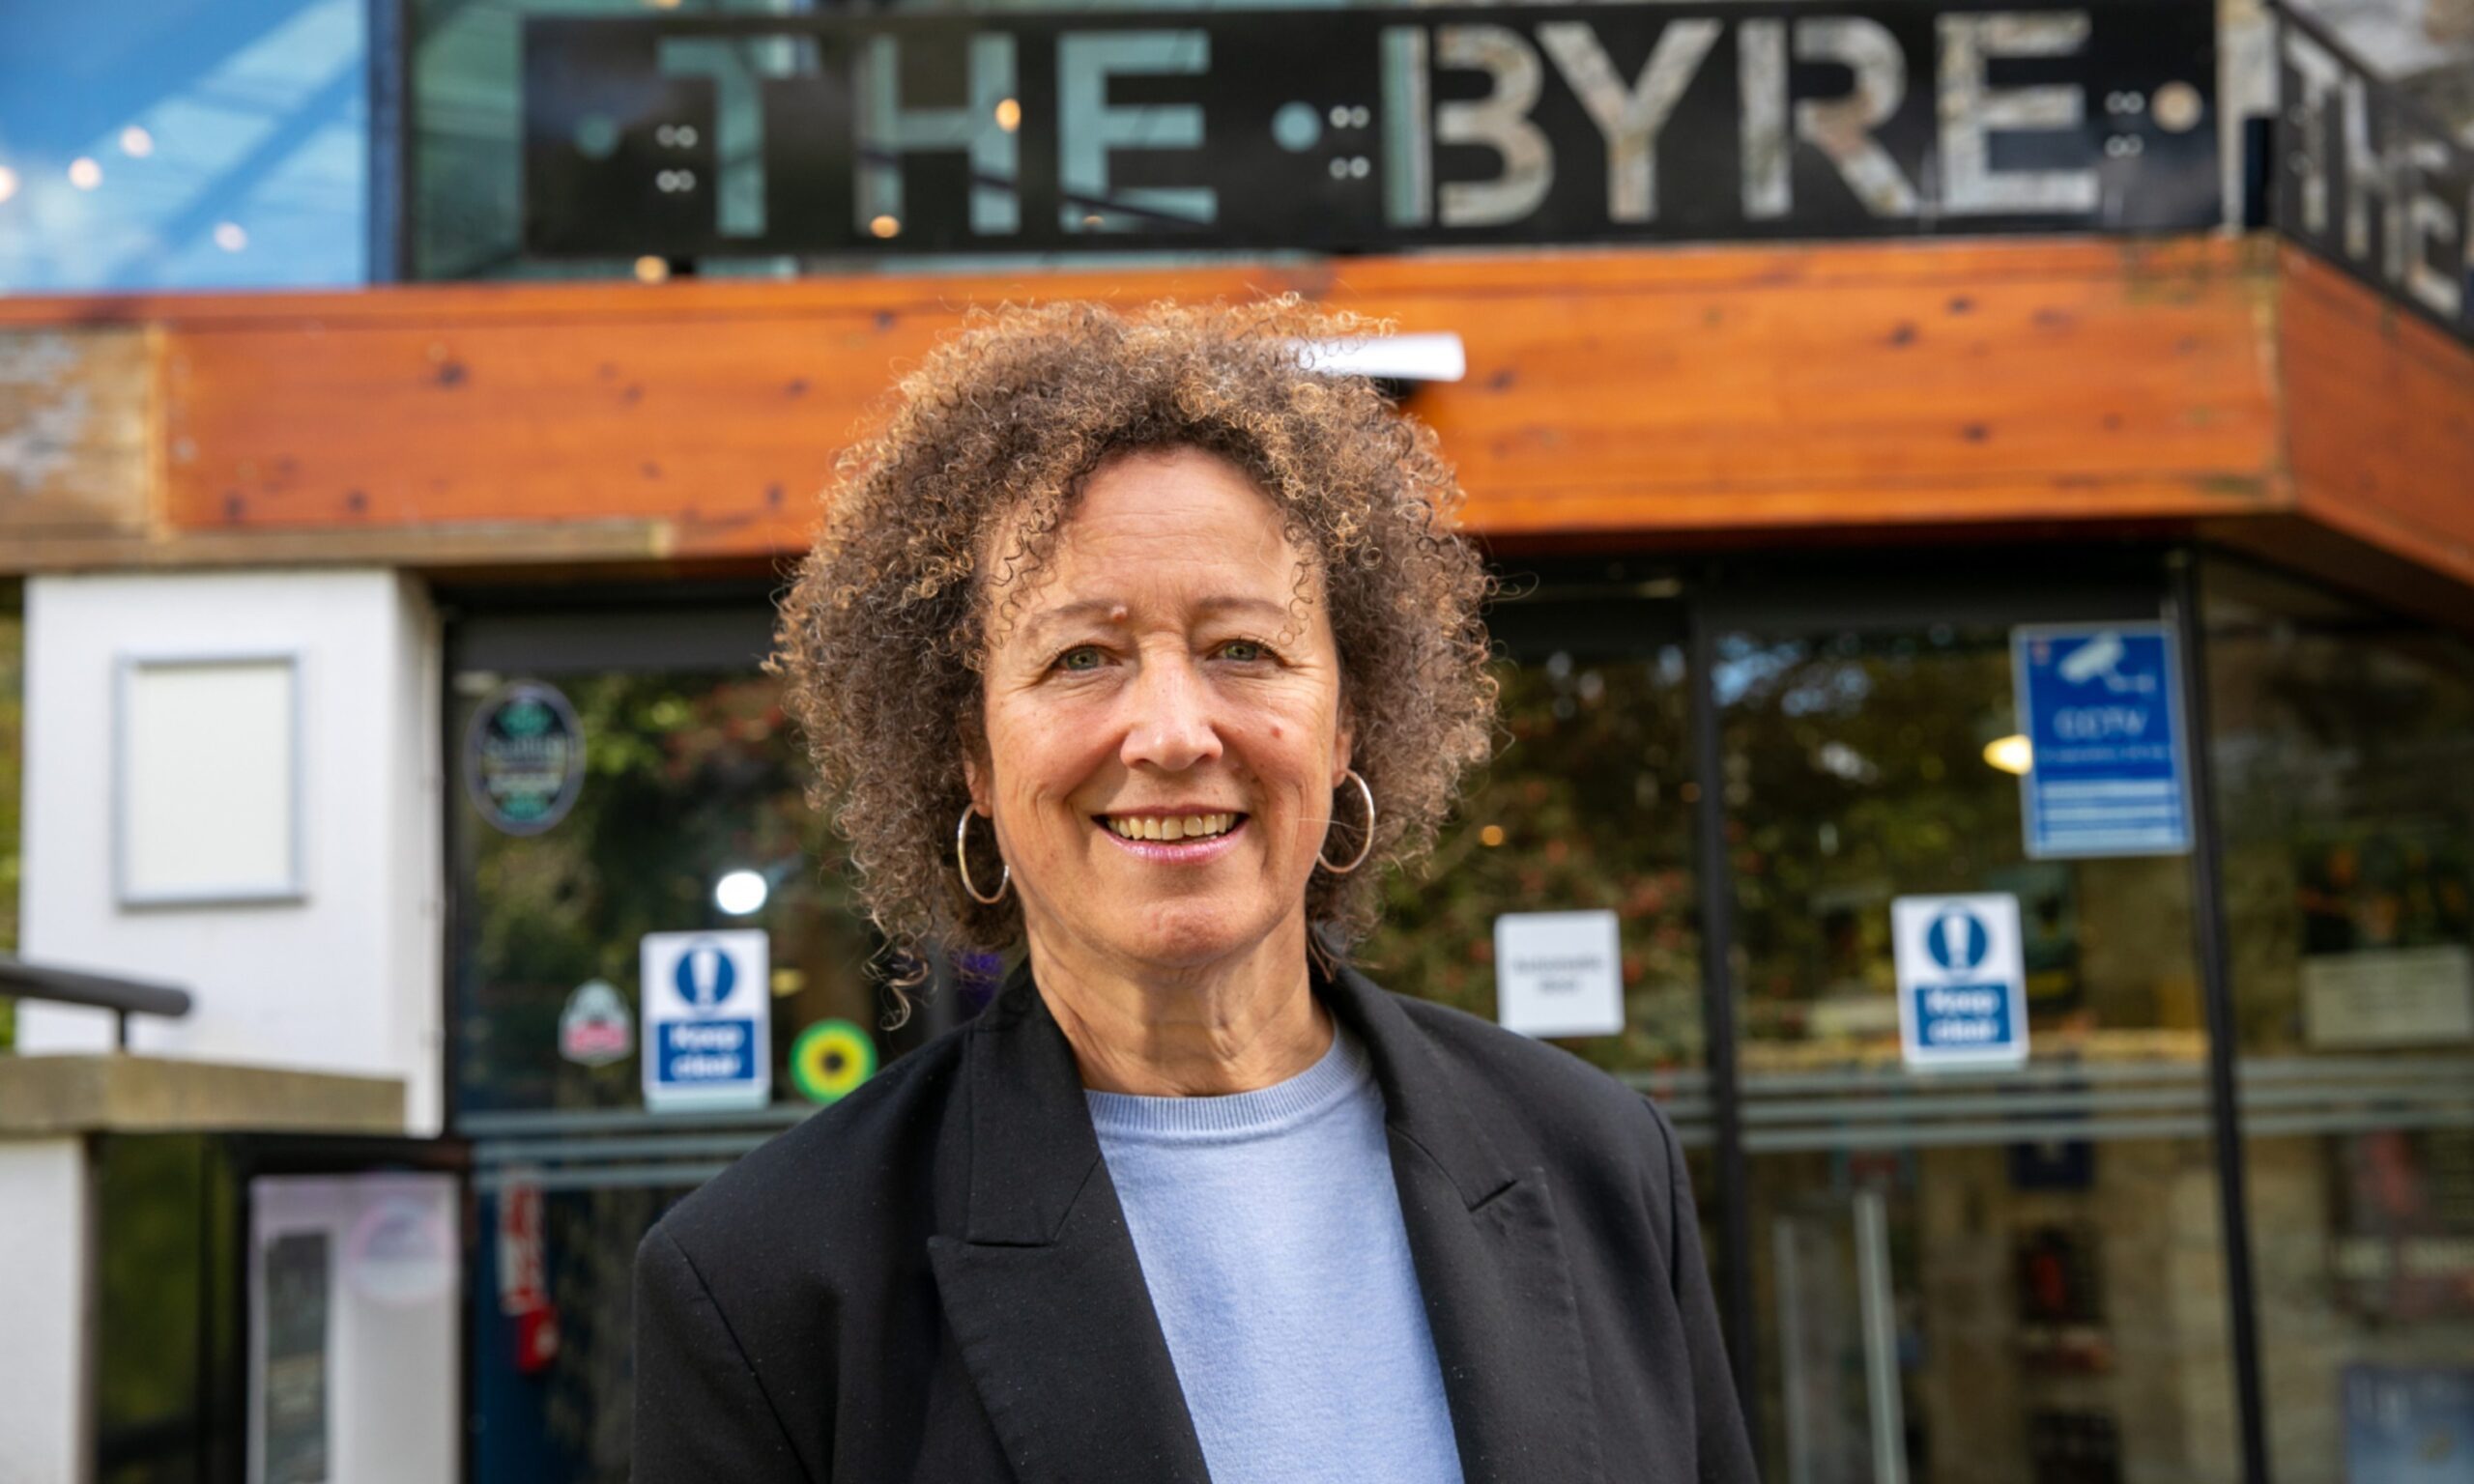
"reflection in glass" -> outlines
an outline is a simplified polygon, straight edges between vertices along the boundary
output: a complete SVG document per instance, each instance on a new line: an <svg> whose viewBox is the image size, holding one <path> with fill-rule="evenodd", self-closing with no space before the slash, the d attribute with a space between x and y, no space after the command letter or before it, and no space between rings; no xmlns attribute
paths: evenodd
<svg viewBox="0 0 2474 1484"><path fill-rule="evenodd" d="M739 674L609 673L561 677L560 684L583 721L588 774L572 813L546 833L522 837L498 833L461 803L458 835L465 875L456 1075L460 1110L633 1108L641 1103L636 1057L587 1064L561 1056L561 1016L579 987L595 979L618 987L633 1011L640 938L651 931L761 927L772 942L776 1101L790 1099L783 1058L802 1027L829 1016L875 1028L882 1017L881 990L869 976L877 941L855 907L831 836L804 799L796 748L771 678ZM716 899L717 883L751 873L763 893L754 912L734 916Z"/></svg>
<svg viewBox="0 0 2474 1484"><path fill-rule="evenodd" d="M1880 633L1721 635L1716 646L1730 858L1734 869L1752 1266L1765 1474L1799 1484L1901 1480L2008 1484L2232 1479L2236 1473L2224 1291L2185 858L2028 861L2023 848L2018 780L2003 742L2017 734L2006 627L1947 625ZM1890 924L1894 898L1946 893L2007 893L2020 899L2028 1006L2029 1062L2017 1070L1916 1073L1902 1065Z"/></svg>
<svg viewBox="0 0 2474 1484"><path fill-rule="evenodd" d="M1661 1089L1688 1084L1696 1091L1703 1058L1697 906L1690 867L1691 811L1685 788L1689 757L1684 661L1679 646L1659 644L1632 657L1581 658L1559 649L1534 665L1502 667L1502 718L1510 739L1468 788L1429 865L1391 881L1382 927L1359 956L1370 975L1388 986L1495 1018L1494 918L1507 911L1613 910L1618 915L1627 1025L1621 1036L1575 1039L1563 1043L1591 1062L1620 1073L1686 1072L1657 1080Z"/></svg>
<svg viewBox="0 0 2474 1484"><path fill-rule="evenodd" d="M2280 1479L2442 1478L2474 1456L2474 653L2457 640L2226 562L2203 573L2230 960L2242 1056L2246 1169L2272 1469Z"/></svg>

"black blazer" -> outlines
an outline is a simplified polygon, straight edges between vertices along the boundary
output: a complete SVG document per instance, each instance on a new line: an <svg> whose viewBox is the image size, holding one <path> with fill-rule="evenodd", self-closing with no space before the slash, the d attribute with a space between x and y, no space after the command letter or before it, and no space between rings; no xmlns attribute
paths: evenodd
<svg viewBox="0 0 2474 1484"><path fill-rule="evenodd" d="M669 1212L637 1255L634 1478L641 1484L1202 1484L1207 1470L1092 1126L1070 1046L1024 973L977 1019L904 1058L852 1095L757 1151ZM1563 1481L1752 1481L1753 1469L1719 1336L1683 1159L1669 1126L1643 1097L1568 1055L1461 1013L1388 993L1347 970L1315 988L1367 1047L1387 1108L1391 1160L1467 1484L1559 1484Z"/></svg>

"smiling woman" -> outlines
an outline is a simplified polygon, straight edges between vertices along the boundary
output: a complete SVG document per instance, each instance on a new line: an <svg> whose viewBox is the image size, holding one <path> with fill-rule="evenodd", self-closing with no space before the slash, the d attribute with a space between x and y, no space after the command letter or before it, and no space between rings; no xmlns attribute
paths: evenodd
<svg viewBox="0 0 2474 1484"><path fill-rule="evenodd" d="M1063 625L1083 624L1076 639L1124 640L1109 612L1138 593L1080 589L1105 569L1102 554L1053 550L1087 516L1095 485L1121 505L1168 500L1146 529L1117 520L1091 533L1145 579L1232 538L1230 587L1201 593L1239 605L1211 616L1278 662L1294 624L1321 625L1325 663L1347 695L1362 773L1378 802L1371 844L1384 858L1415 856L1429 844L1463 772L1488 753L1494 688L1478 611L1488 582L1474 555L1448 530L1460 494L1429 429L1397 414L1367 381L1317 375L1300 364L1299 344L1362 334L1377 327L1282 300L1235 308L1165 308L1134 320L1083 303L980 316L908 378L884 431L849 453L824 533L784 603L779 671L819 761L820 802L847 837L879 920L896 938L1001 950L1021 942L1024 898L974 901L952 868L954 819L975 798L964 758L983 750L982 690ZM1377 889L1371 875L1318 873L1305 886L1307 916L1338 948L1371 928ZM1361 834L1332 851L1341 861L1365 842L1362 799L1351 785L1312 811ZM994 882L1001 868L984 831L973 831L973 878ZM1207 528L1183 523L1205 499L1245 492ZM1103 663L1103 644L1076 665Z"/></svg>
<svg viewBox="0 0 2474 1484"><path fill-rule="evenodd" d="M785 603L776 660L872 915L915 959L941 945L1021 953L1005 991L977 1020L937 1040L680 1203L638 1256L637 1479L1254 1482L1750 1478L1674 1133L1642 1098L1560 1051L1368 984L1345 959L1373 918L1375 870L1424 851L1492 725L1482 566L1449 526L1459 493L1429 434L1366 384L1302 365L1299 345L1366 328L1282 301L1241 309L1158 307L1136 319L1079 304L983 317L907 379L886 431L850 455L824 531Z"/></svg>

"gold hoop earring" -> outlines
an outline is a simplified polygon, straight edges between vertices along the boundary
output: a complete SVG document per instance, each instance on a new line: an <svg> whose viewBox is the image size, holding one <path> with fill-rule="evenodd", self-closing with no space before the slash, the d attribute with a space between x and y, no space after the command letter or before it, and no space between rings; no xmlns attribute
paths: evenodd
<svg viewBox="0 0 2474 1484"><path fill-rule="evenodd" d="M1334 875L1346 875L1358 869L1365 861L1373 844L1376 809L1370 787L1361 774L1351 768L1344 771L1346 778L1355 783L1365 804L1366 818L1364 839L1357 853L1344 865L1337 865L1329 861L1318 851L1317 864Z"/></svg>
<svg viewBox="0 0 2474 1484"><path fill-rule="evenodd" d="M966 856L966 837L968 823L976 810L967 804L958 823L955 849L958 871L965 893L980 904L992 906L1003 899L1010 886L1010 863L1000 862L1002 869L999 885L992 894L983 895L977 890L971 876Z"/></svg>

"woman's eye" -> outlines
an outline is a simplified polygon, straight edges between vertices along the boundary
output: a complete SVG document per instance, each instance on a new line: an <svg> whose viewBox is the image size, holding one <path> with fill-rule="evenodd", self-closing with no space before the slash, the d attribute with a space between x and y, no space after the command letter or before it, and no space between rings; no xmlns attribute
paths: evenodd
<svg viewBox="0 0 2474 1484"><path fill-rule="evenodd" d="M1265 646L1255 642L1239 640L1230 642L1223 645L1220 652L1223 658L1239 663L1251 663L1267 658L1268 652Z"/></svg>
<svg viewBox="0 0 2474 1484"><path fill-rule="evenodd" d="M1092 646L1079 646L1062 653L1055 663L1058 669L1069 671L1087 671L1100 668L1103 658L1100 650Z"/></svg>

